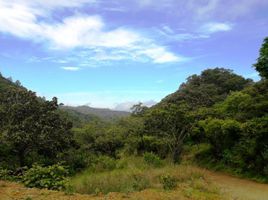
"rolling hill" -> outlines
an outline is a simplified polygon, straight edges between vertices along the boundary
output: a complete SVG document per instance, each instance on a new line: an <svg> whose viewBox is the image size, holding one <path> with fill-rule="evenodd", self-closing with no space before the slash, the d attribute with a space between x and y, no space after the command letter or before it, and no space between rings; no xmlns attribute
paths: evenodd
<svg viewBox="0 0 268 200"><path fill-rule="evenodd" d="M103 120L109 121L118 119L119 118L128 116L131 114L128 112L120 111L110 110L112 109L95 108L87 106L79 106L75 107L69 106L61 106L61 109L67 112L72 113L72 115L78 115L86 117L87 116L91 116L91 117L95 116Z"/></svg>

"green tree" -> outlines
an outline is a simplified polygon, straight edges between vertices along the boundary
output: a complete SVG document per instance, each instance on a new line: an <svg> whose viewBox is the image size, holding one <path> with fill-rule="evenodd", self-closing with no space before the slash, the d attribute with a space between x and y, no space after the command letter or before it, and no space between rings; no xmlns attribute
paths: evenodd
<svg viewBox="0 0 268 200"><path fill-rule="evenodd" d="M56 159L56 154L69 147L72 141L72 134L70 130L72 126L72 124L61 118L57 112L58 105L56 97L51 101L44 101L38 98L35 93L22 89L12 89L0 94L1 120L2 118L2 135L3 139L8 145L12 147L12 150L19 161L20 166L30 165L39 160L35 157L42 157L53 162L53 158Z"/></svg>
<svg viewBox="0 0 268 200"><path fill-rule="evenodd" d="M243 78L243 77L236 74L232 71L227 69L221 68L216 68L214 69L209 69L205 70L199 75L193 75L187 78L187 82L180 85L179 89L174 93L168 96L161 101L160 105L165 103L169 103L180 104L185 102L190 106L192 110L202 107L209 107L217 103L222 101L233 91L239 91L243 89L247 86L252 84L252 80Z"/></svg>
<svg viewBox="0 0 268 200"><path fill-rule="evenodd" d="M211 118L204 120L199 122L200 126L204 129L206 135L209 141L212 146L212 150L214 154L214 155L217 159L221 159L222 158L225 151L231 149L236 143L239 139L241 134L241 124L238 122L234 120L230 119L223 120L219 119L209 119Z"/></svg>
<svg viewBox="0 0 268 200"><path fill-rule="evenodd" d="M261 76L267 79L268 77L268 37L266 38L265 38L261 48L260 51L260 55L258 59L257 58L257 63L254 65L255 69L259 72Z"/></svg>
<svg viewBox="0 0 268 200"><path fill-rule="evenodd" d="M171 104L167 104L159 108L152 109L145 118L145 130L147 135L151 135L159 137L164 139L168 141L167 143L172 154L174 163L178 163L180 161L180 157L184 140L189 132L192 126L190 117L187 113L189 107L185 104L179 105Z"/></svg>
<svg viewBox="0 0 268 200"><path fill-rule="evenodd" d="M131 107L132 115L135 116L141 116L145 114L146 110L148 110L148 107L144 106L141 102L137 104L136 104Z"/></svg>

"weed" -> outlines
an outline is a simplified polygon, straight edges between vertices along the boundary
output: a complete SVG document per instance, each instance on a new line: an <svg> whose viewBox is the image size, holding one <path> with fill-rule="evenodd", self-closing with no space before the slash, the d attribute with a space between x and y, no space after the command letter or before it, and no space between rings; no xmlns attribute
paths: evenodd
<svg viewBox="0 0 268 200"><path fill-rule="evenodd" d="M170 175L163 175L160 177L160 181L162 185L164 190L171 190L176 188L177 184L177 179L174 177Z"/></svg>

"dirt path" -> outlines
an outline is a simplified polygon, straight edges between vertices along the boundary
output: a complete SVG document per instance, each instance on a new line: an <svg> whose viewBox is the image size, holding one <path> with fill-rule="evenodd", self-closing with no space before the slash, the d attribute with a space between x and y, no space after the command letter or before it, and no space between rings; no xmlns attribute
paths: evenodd
<svg viewBox="0 0 268 200"><path fill-rule="evenodd" d="M263 184L257 183L253 181L237 178L223 173L218 172L214 172L202 169L206 176L225 193L227 193L231 195L231 199L236 200L268 200L268 184Z"/></svg>

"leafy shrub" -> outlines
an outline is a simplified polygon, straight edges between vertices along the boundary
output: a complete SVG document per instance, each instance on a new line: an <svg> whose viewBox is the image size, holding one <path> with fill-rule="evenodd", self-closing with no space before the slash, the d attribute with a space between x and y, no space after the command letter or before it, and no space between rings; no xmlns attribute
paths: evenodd
<svg viewBox="0 0 268 200"><path fill-rule="evenodd" d="M3 180L9 180L10 181L14 179L14 177L12 175L12 171L5 169L0 168L0 179Z"/></svg>
<svg viewBox="0 0 268 200"><path fill-rule="evenodd" d="M155 154L146 152L144 155L144 160L146 163L155 167L159 167L163 166L163 161L156 155Z"/></svg>
<svg viewBox="0 0 268 200"><path fill-rule="evenodd" d="M28 187L47 188L45 189L60 190L65 189L67 185L67 181L66 177L68 173L67 169L63 166L62 166L58 164L52 166L44 167L37 165L35 165L27 171L24 174L22 178L22 182Z"/></svg>
<svg viewBox="0 0 268 200"><path fill-rule="evenodd" d="M177 184L177 179L174 177L170 175L163 175L160 177L160 181L162 185L165 190L171 190L176 188Z"/></svg>
<svg viewBox="0 0 268 200"><path fill-rule="evenodd" d="M88 152L81 148L79 149L77 149L72 148L60 154L59 155L58 159L63 161L66 166L67 164L70 174L72 175L83 170L84 169L88 167L94 163L95 155L91 154L93 153Z"/></svg>
<svg viewBox="0 0 268 200"><path fill-rule="evenodd" d="M110 157L106 156L101 156L96 159L96 163L94 165L94 170L97 171L110 171L116 169L116 160Z"/></svg>

